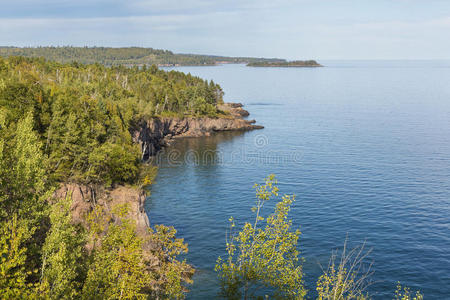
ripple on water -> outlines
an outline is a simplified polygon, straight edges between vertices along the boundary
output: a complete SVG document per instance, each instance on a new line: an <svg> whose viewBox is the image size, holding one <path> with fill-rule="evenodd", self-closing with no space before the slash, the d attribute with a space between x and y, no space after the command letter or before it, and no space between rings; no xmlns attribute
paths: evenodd
<svg viewBox="0 0 450 300"><path fill-rule="evenodd" d="M326 265L332 250L342 246L348 234L350 246L365 241L373 250L370 257L374 262L374 284L369 288L376 299L391 299L397 281L424 292L427 299L444 299L450 296L450 124L450 84L450 69L422 66L414 68L397 64L395 68L370 64L359 67L355 61L352 68L329 67L311 72L299 69L264 70L229 65L214 67L179 69L221 83L228 99L249 104L250 116L265 126L265 130L243 133L223 134L201 139L180 140L171 147L184 153L188 150L212 151L225 160L221 163L180 164L174 167L162 163L146 207L152 224L162 223L174 226L189 245L188 261L198 269L189 299L208 299L217 296L217 280L213 270L217 256L224 255L225 232L231 215L240 222L247 220L254 200L252 185L271 173L276 173L282 193L296 193L297 199L290 213L295 226L301 226L300 248L306 260L304 267L308 289L314 295L314 283L321 270L319 264ZM266 145L255 145L255 138L264 134ZM278 161L271 159L285 157Z"/></svg>

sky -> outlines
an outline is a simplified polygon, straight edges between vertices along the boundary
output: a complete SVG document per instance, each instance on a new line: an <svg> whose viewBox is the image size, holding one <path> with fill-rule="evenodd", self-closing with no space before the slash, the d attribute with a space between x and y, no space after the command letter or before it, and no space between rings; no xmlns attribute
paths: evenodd
<svg viewBox="0 0 450 300"><path fill-rule="evenodd" d="M114 47L135 46L172 50L177 53L190 53L235 56L274 57L295 59L450 59L450 0L251 0L93 0L0 0L0 46L61 46L65 45L80 46L110 46Z"/></svg>

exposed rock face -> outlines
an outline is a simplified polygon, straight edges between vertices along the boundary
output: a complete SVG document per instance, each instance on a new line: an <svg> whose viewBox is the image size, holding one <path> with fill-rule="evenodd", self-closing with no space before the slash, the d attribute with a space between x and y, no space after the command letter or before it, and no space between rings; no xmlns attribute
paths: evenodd
<svg viewBox="0 0 450 300"><path fill-rule="evenodd" d="M138 188L126 186L120 186L110 189L105 189L101 187L94 188L77 184L69 183L61 185L59 189L54 193L54 199L59 199L71 194L72 202L71 210L72 216L72 223L79 224L87 228L87 216L96 206L101 208L102 215L106 222L99 236L104 236L108 230L108 226L120 220L113 216L112 211L116 206L126 203L129 209L125 218L136 222L136 233L142 238L142 242L141 246L143 250L142 254L146 263L146 267L152 270L156 274L167 274L164 265L166 265L168 257L164 256L166 251L161 244L149 230L149 221L146 213L144 209L145 193ZM166 278L158 279L150 283L152 291L158 291L165 284ZM186 266L182 275L184 280L191 278L195 270L190 266ZM95 243L88 241L85 246L86 250L90 252L101 244L101 240L97 240Z"/></svg>
<svg viewBox="0 0 450 300"><path fill-rule="evenodd" d="M129 217L136 221L138 231L145 232L149 226L149 220L144 208L144 205L146 196L145 191L130 187L122 186L118 186L112 189L107 190L100 187L94 189L90 187L72 183L63 184L54 194L54 198L64 198L68 195L71 195L72 199L72 205L71 209L73 222L85 225L86 216L92 211L95 205L101 205L104 210L111 210L115 205L128 203L129 209Z"/></svg>
<svg viewBox="0 0 450 300"><path fill-rule="evenodd" d="M240 103L223 103L225 104L218 105L218 109L229 113L233 116L237 118L249 116L249 112L248 111L243 109L243 105Z"/></svg>
<svg viewBox="0 0 450 300"><path fill-rule="evenodd" d="M141 145L143 160L147 160L151 156L155 155L160 149L168 144L172 139L182 137L193 137L208 136L212 133L222 131L242 130L243 131L263 128L263 126L257 125L252 125L257 121L253 120L245 120L241 117L250 115L246 110L242 109L242 104L238 103L228 103L219 106L219 109L230 114L230 116L225 118L215 118L207 117L197 118L189 117L181 119L179 118L153 118L149 120L141 122L132 133L133 141Z"/></svg>

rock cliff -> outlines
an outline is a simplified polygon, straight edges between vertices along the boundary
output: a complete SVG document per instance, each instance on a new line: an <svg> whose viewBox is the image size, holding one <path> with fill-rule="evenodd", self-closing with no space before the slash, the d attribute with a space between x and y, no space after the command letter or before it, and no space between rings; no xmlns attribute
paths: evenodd
<svg viewBox="0 0 450 300"><path fill-rule="evenodd" d="M245 120L241 118L250 115L246 110L242 109L242 104L238 103L225 103L217 108L229 114L225 117L214 118L210 117L202 117L196 118L192 117L180 118L156 117L149 120L142 121L131 131L133 141L140 144L142 152L142 159L146 160L151 156L155 155L160 149L168 144L172 139L182 137L193 137L208 136L212 133L222 131L236 131L241 130L243 131L264 128L259 125L254 125L255 120Z"/></svg>
<svg viewBox="0 0 450 300"><path fill-rule="evenodd" d="M72 204L71 209L73 222L86 225L86 217L93 209L95 205L99 205L107 212L117 205L127 203L129 208L128 216L132 219L136 221L137 230L142 233L146 232L149 225L149 220L144 208L146 196L145 191L136 188L124 186L117 186L112 189L105 189L101 187L92 188L88 186L72 183L61 184L60 189L57 189L53 198L60 199L70 195L72 199Z"/></svg>

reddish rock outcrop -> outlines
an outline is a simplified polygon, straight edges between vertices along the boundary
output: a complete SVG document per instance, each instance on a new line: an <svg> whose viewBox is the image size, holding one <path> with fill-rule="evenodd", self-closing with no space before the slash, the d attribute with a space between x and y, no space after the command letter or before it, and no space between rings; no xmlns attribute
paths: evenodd
<svg viewBox="0 0 450 300"><path fill-rule="evenodd" d="M55 199L65 198L66 196L70 195L72 199L72 205L71 209L72 213L72 218L74 223L80 223L86 226L86 217L93 209L95 205L100 205L106 212L110 212L112 208L118 205L126 203L128 204L129 210L128 216L132 219L136 221L138 231L145 232L149 226L149 220L144 207L146 196L145 191L136 188L124 186L120 186L110 189L105 189L101 187L94 188L78 184L71 183L62 184L62 185L54 194Z"/></svg>

